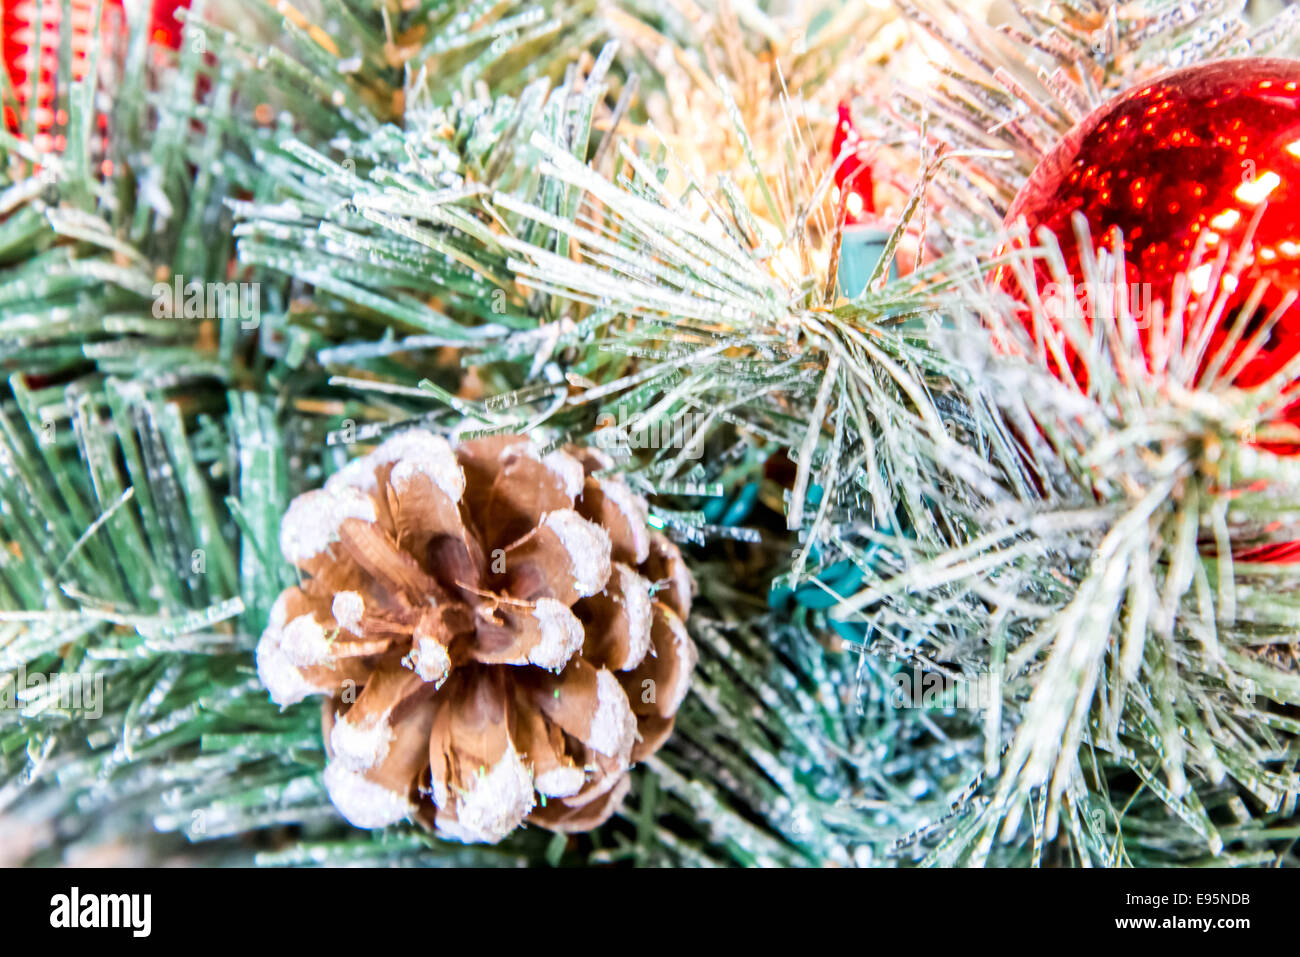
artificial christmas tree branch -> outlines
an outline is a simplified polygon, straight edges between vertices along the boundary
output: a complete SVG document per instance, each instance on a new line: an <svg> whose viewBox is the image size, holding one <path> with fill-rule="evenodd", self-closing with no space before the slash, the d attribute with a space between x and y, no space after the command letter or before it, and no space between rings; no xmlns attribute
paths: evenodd
<svg viewBox="0 0 1300 957"><path fill-rule="evenodd" d="M995 42L985 27L906 10L954 51L936 95L882 101L876 64L914 64L919 45L894 15L852 5L808 11L796 43L767 12L690 7L696 23L627 6L411 7L342 0L315 8L249 6L249 19L193 11L177 64L121 71L110 176L73 156L70 186L50 204L23 167L7 193L13 328L35 315L76 317L39 330L12 355L49 384L13 379L5 429L7 668L106 674L103 718L8 713L3 770L14 813L64 817L49 854L80 838L173 830L236 858L256 831L264 863L1013 864L1273 863L1290 860L1295 796L1292 569L1202 556L1198 529L1222 544L1261 543L1270 523L1287 522L1291 464L1241 443L1241 415L1267 424L1270 395L1187 387L1181 404L1094 354L1083 388L1027 359L1083 340L1083 316L1066 316L1064 338L1029 338L982 278L999 263L1022 273L1054 255L1050 247L1000 251L998 212L1077 111L1171 61L1234 52L1249 31L1216 32L1163 6L1087 6L1047 20L1032 12ZM325 798L317 709L275 709L253 676L251 650L279 591L296 580L275 547L287 502L390 434L413 425L463 436L529 431L538 441L630 447L617 470L651 502L651 519L686 543L703 590L691 623L702 657L673 739L637 772L621 814L593 836L566 842L528 831L490 850L435 842L401 826L376 837L345 828ZM826 145L840 99L858 92L894 199L894 238L866 293L847 303L834 293L838 223ZM155 277L224 280L232 249L237 277L260 285L258 328L229 316L205 330L150 315ZM912 672L996 688L982 714L943 699L900 708L890 694ZM1205 452L1215 442L1243 493L1226 499ZM763 608L772 583L826 599ZM1251 41L1268 52L1286 31L1274 25ZM888 261L904 254L912 271L890 279ZM1085 34L1103 27L1110 45L1092 49ZM51 409L55 443L39 445ZM772 478L783 455L794 475Z"/></svg>

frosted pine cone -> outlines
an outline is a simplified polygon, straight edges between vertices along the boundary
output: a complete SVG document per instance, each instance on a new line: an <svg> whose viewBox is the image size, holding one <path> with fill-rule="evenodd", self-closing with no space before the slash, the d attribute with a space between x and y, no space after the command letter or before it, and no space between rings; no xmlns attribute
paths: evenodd
<svg viewBox="0 0 1300 957"><path fill-rule="evenodd" d="M357 827L380 827L410 817L460 841L498 841L526 820L556 831L586 831L610 817L626 793L630 766L662 746L687 688L697 653L685 629L693 583L676 547L646 526L647 504L621 480L593 475L604 463L595 451L540 453L522 436L483 438L452 447L431 433L416 430L397 435L292 503L281 526L281 551L302 573L302 584L281 594L257 649L258 673L280 706L324 694L328 792L341 813Z"/></svg>

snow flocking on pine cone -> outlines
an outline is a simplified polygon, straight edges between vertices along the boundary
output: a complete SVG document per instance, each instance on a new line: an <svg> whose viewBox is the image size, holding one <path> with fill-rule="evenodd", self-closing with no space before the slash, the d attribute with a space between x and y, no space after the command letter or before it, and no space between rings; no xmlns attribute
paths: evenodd
<svg viewBox="0 0 1300 957"><path fill-rule="evenodd" d="M526 821L563 833L591 829L615 812L629 786L628 769L664 744L688 687L697 652L685 629L694 583L676 546L647 526L648 506L622 479L597 474L610 463L594 449L542 453L521 435L480 438L453 446L428 431L414 430L395 435L330 478L323 487L295 498L282 521L282 554L301 571L301 584L280 594L257 648L257 670L275 702L285 707L314 695L326 696L323 721L328 760L324 782L337 809L355 826L373 828L411 818L447 837L468 842L496 842Z"/></svg>

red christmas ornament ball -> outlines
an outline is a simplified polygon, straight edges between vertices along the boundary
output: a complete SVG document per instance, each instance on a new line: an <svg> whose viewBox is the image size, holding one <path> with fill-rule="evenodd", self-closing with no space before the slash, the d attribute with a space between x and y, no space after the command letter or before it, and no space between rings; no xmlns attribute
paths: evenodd
<svg viewBox="0 0 1300 957"><path fill-rule="evenodd" d="M1261 280L1268 286L1222 369L1231 369L1251 336L1273 315L1280 315L1262 346L1236 373L1233 383L1247 388L1266 381L1300 352L1300 61L1263 58L1219 61L1169 73L1118 96L1079 122L1038 166L1007 212L1006 227L1023 218L1034 236L1042 226L1054 232L1079 296L1090 297L1071 216L1082 213L1097 249L1111 249L1118 229L1122 236L1130 312L1137 318L1142 345L1150 359L1151 322L1158 305L1169 317L1176 277L1186 276L1190 297L1185 315L1189 324L1207 298L1227 297L1219 327L1213 330L1199 370L1204 373ZM1300 562L1300 542L1278 542L1240 552L1239 561ZM1212 264L1225 246L1246 265L1213 284ZM1024 295L1010 269L1003 268L994 282L1017 297ZM1035 279L1040 292L1054 280L1045 263L1037 262ZM1300 400L1283 411L1281 418L1300 429ZM1296 443L1260 443L1278 454L1300 454Z"/></svg>
<svg viewBox="0 0 1300 957"><path fill-rule="evenodd" d="M1260 58L1218 61L1169 73L1118 96L1080 121L1042 161L1014 201L1005 219L1008 228L1023 217L1033 237L1041 226L1054 232L1079 295L1091 295L1080 268L1078 244L1070 217L1082 213L1098 249L1111 249L1116 229L1122 233L1130 305L1146 347L1156 302L1169 317L1176 276L1186 275L1191 293L1189 318L1205 297L1214 298L1222 288L1231 295L1204 356L1213 357L1260 279L1269 287L1248 323L1242 343L1280 306L1284 311L1264 346L1240 370L1234 384L1247 387L1260 384L1300 352L1300 304L1293 300L1300 290L1300 61ZM1245 254L1247 266L1210 289L1213 262L1223 247ZM1008 268L995 281L1018 298L1024 294ZM1036 264L1039 291L1053 281L1046 264ZM1286 411L1286 419L1300 426L1299 403ZM1275 446L1274 451L1300 453L1300 446Z"/></svg>
<svg viewBox="0 0 1300 957"><path fill-rule="evenodd" d="M63 0L0 0L0 49L23 115L33 110L38 144L43 150L54 144L51 132L57 126L54 99L62 39ZM94 44L113 23L124 23L122 0L104 0L101 9L101 23L97 28L92 22L96 0L68 0L72 19L68 37L74 78L83 79ZM150 0L150 41L156 45L179 49L182 26L175 16L177 10L188 7L189 0ZM11 106L5 106L4 121L7 128L17 133L22 119ZM39 95L39 102L33 102L33 95Z"/></svg>
<svg viewBox="0 0 1300 957"><path fill-rule="evenodd" d="M856 224L875 213L874 186L871 166L861 154L862 138L853 123L850 102L846 99L838 104L838 118L832 141L831 154L835 164L834 181L839 194L838 201L844 211L845 223Z"/></svg>

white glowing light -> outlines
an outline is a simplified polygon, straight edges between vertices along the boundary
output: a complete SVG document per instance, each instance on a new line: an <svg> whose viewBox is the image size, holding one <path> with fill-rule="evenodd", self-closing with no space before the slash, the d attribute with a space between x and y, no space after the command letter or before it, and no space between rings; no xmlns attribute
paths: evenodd
<svg viewBox="0 0 1300 957"><path fill-rule="evenodd" d="M1265 200L1282 182L1281 178L1277 173L1270 170L1263 173L1254 181L1242 183L1233 194L1244 203L1251 205L1257 205Z"/></svg>
<svg viewBox="0 0 1300 957"><path fill-rule="evenodd" d="M1237 225L1241 218L1240 212L1235 209L1227 209L1210 221L1210 225L1217 230L1228 231L1232 229Z"/></svg>
<svg viewBox="0 0 1300 957"><path fill-rule="evenodd" d="M1212 270L1212 265L1207 263L1200 266L1193 270L1190 275L1190 280L1192 289L1195 294L1200 295L1205 293L1209 287L1209 283Z"/></svg>
<svg viewBox="0 0 1300 957"><path fill-rule="evenodd" d="M788 283L797 283L799 278L802 274L802 265L798 251L792 247L788 245L782 247L777 251L774 261L774 273L782 278ZM851 201L848 206L852 207Z"/></svg>

